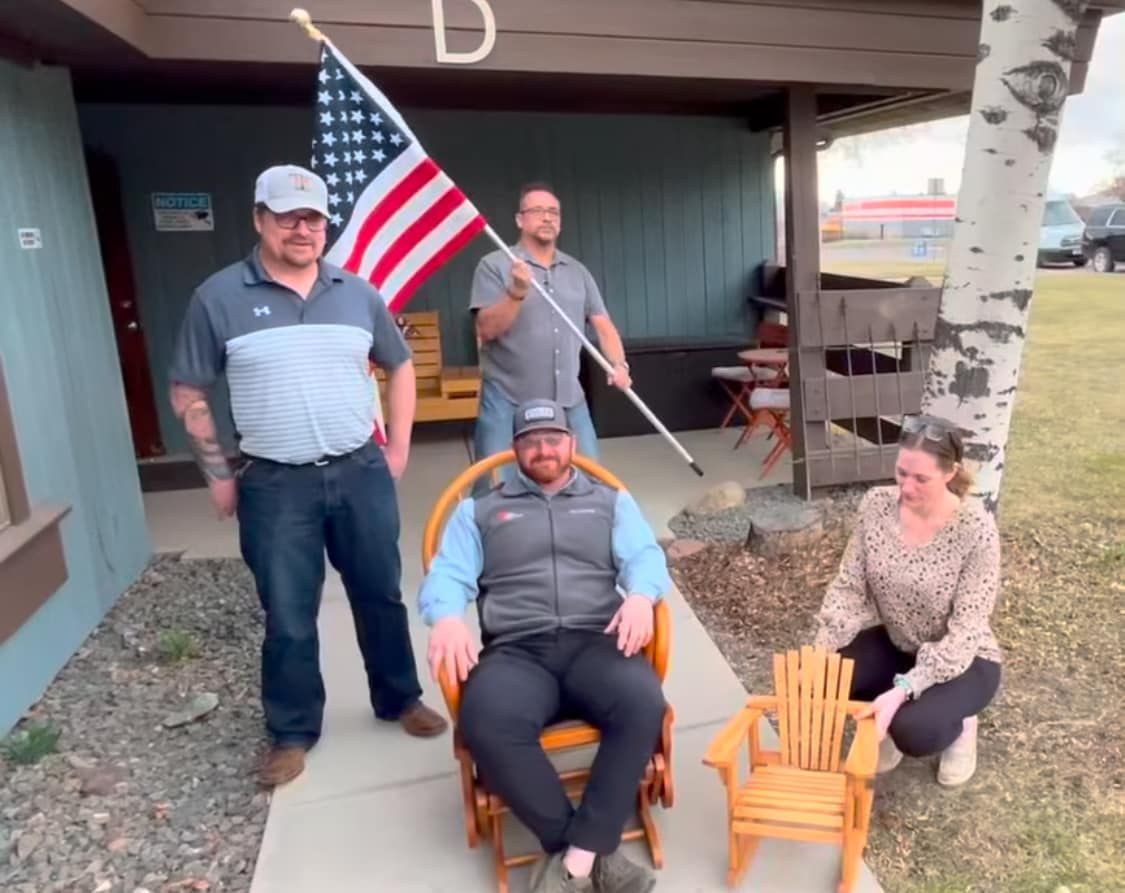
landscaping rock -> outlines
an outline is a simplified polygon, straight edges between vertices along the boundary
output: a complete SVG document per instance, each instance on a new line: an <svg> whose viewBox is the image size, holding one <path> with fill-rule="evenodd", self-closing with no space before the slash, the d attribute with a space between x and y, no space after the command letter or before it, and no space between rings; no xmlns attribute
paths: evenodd
<svg viewBox="0 0 1125 893"><path fill-rule="evenodd" d="M19 861L24 863L39 847L43 841L43 837L35 833L25 833L20 836L16 842L16 854Z"/></svg>
<svg viewBox="0 0 1125 893"><path fill-rule="evenodd" d="M699 540L711 544L746 544L749 536L752 516L776 506L783 512L796 505L807 505L803 500L795 496L790 485L776 485L764 487L752 487L745 492L745 503L710 515L699 515L684 511L669 520L668 527L678 538ZM861 486L835 488L809 503L820 508L826 527L839 523L850 524L859 501L866 489Z"/></svg>
<svg viewBox="0 0 1125 893"><path fill-rule="evenodd" d="M194 697L184 709L175 712L164 718L164 725L169 728L175 728L195 721L205 716L217 707L219 703L218 694L207 692Z"/></svg>
<svg viewBox="0 0 1125 893"><path fill-rule="evenodd" d="M184 879L222 893L248 893L270 799L258 790L253 769L264 740L259 694L261 612L250 575L240 560L186 560L164 555L129 589L53 682L24 724L51 724L62 730L61 745L75 748L27 766L0 762L0 889L14 893L92 893L96 890L131 893L202 889L181 884ZM160 664L156 657L161 634L182 629L204 647L200 658L177 664ZM171 731L163 724L171 703L194 717ZM211 704L221 700L221 718Z"/></svg>
<svg viewBox="0 0 1125 893"><path fill-rule="evenodd" d="M665 550L668 562L671 564L675 564L707 548L707 544L698 540L688 539L677 539L668 544Z"/></svg>
<svg viewBox="0 0 1125 893"><path fill-rule="evenodd" d="M694 515L712 515L742 505L746 500L746 491L742 485L733 481L727 481L716 486L707 491L702 497L686 509L687 513Z"/></svg>
<svg viewBox="0 0 1125 893"><path fill-rule="evenodd" d="M818 506L803 503L788 505L773 505L760 507L751 513L747 546L755 554L767 557L774 557L791 554L814 545L822 538L824 530L822 512Z"/></svg>
<svg viewBox="0 0 1125 893"><path fill-rule="evenodd" d="M124 771L118 768L97 768L83 775L79 792L84 796L107 796L114 793L119 783L123 782L126 777Z"/></svg>

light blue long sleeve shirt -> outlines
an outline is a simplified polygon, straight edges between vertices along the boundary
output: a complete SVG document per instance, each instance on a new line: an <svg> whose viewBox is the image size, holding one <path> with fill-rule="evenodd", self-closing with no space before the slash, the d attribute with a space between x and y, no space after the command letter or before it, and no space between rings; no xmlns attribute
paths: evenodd
<svg viewBox="0 0 1125 893"><path fill-rule="evenodd" d="M483 566L483 548L479 528L475 519L475 500L468 498L460 503L446 524L439 550L419 590L419 607L424 620L429 626L446 617L462 615L467 605L479 596L478 582ZM672 587L665 556L635 500L628 492L622 490L617 493L611 537L612 551L617 572L617 584L626 594L644 596L658 602Z"/></svg>

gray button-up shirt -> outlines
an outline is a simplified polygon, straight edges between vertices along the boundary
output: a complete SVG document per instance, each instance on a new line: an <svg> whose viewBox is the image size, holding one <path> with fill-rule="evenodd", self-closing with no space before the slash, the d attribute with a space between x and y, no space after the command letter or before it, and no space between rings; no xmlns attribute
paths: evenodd
<svg viewBox="0 0 1125 893"><path fill-rule="evenodd" d="M517 404L532 398L551 398L567 409L579 404L584 397L578 379L581 341L532 286L511 328L497 339L482 342L480 350L483 377L497 386L506 398ZM558 250L549 269L532 259L520 245L512 248L514 254L527 262L533 275L572 321L582 330L593 315L608 315L602 297L592 276L585 266L570 256ZM503 298L510 280L511 262L503 251L497 250L484 257L477 266L473 283L470 307L475 310L490 306Z"/></svg>

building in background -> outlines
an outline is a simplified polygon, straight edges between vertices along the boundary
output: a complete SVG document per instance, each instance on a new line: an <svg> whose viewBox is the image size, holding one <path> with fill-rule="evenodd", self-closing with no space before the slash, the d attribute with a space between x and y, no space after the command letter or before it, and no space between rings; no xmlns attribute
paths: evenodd
<svg viewBox="0 0 1125 893"><path fill-rule="evenodd" d="M750 337L778 260L787 268L781 304L818 285L816 151L833 138L967 111L979 36L980 0L910 0L845 8L832 0L809 0L800 9L762 0L495 2L495 30L483 26L478 4L446 3L445 33L436 32L431 4L410 0L337 0L319 23L402 109L428 150L502 234L511 235L518 186L531 178L553 180L564 207L563 245L594 272L629 348L640 394L678 428L696 423L709 400L720 416L726 405L709 391L708 368ZM250 251L253 177L268 164L309 161L318 48L287 20L292 0L35 0L0 21L0 266L6 276L0 298L0 681L0 732L12 725L142 570L150 554L137 461L183 453L184 437L167 406L166 370L179 322L196 283ZM482 239L427 283L410 308L439 310L447 363L476 362L468 296L474 264L489 247ZM1080 30L1071 88L1080 92L1101 17L1125 0L1096 0ZM775 257L773 158L782 151L789 157L785 256ZM593 392L593 411L607 426L621 412L614 393ZM795 464L799 476L823 467Z"/></svg>

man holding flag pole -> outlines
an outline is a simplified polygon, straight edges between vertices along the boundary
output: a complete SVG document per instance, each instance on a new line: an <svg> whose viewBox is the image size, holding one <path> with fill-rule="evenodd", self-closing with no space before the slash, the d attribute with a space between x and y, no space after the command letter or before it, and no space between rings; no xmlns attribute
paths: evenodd
<svg viewBox="0 0 1125 893"><path fill-rule="evenodd" d="M578 327L590 322L614 368L607 382L625 391L632 383L622 341L609 315L595 281L583 264L557 248L562 218L560 202L549 184L534 181L521 188L516 220L521 238L510 251L496 250L481 260L475 273L470 306L476 316L476 328L481 344L483 383L475 437L475 458L479 460L507 448L516 405L530 399L551 399L564 407L580 453L594 459L599 459L596 431L578 378L580 343L565 324L561 324L553 305L530 292L533 277ZM484 495L488 481L479 481L478 495Z"/></svg>
<svg viewBox="0 0 1125 893"><path fill-rule="evenodd" d="M295 8L289 17L322 46L317 95L317 124L312 166L328 182L330 210L327 260L372 281L394 313L408 302L420 285L483 230L512 264L520 260L427 153L400 114L389 101L311 22L307 11ZM625 384L627 377L597 349L538 279L530 276L529 286L617 385ZM627 384L622 391L697 475L703 474L695 460Z"/></svg>

